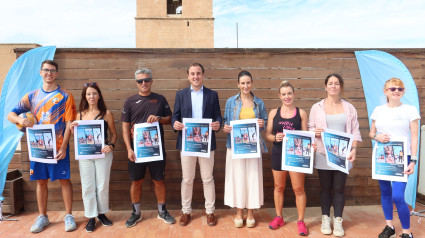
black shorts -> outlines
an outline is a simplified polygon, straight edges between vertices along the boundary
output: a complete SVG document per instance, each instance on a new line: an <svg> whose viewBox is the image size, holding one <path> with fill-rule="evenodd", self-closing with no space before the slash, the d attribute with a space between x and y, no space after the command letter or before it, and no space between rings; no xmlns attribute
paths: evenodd
<svg viewBox="0 0 425 238"><path fill-rule="evenodd" d="M144 179L146 172L146 168L150 169L149 170L149 173L152 179L158 181L163 180L164 178L165 172L165 168L166 160L165 162L165 157L164 155L164 160L159 161L155 161L144 163L137 163L129 161L128 162L128 167L129 177L131 181L135 181L139 180Z"/></svg>
<svg viewBox="0 0 425 238"><path fill-rule="evenodd" d="M273 170L278 171L283 171L282 168L282 144L281 142L279 143L273 143L272 153L271 158L271 166Z"/></svg>

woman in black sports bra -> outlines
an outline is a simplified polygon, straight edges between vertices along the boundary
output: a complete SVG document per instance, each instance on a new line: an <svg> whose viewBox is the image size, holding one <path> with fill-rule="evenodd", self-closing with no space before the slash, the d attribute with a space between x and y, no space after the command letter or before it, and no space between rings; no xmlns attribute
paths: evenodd
<svg viewBox="0 0 425 238"><path fill-rule="evenodd" d="M109 187L110 173L113 156L113 151L117 137L114 121L113 114L107 109L103 99L102 93L96 83L85 83L83 89L77 117L80 120L104 120L104 132L105 146L101 151L105 154L105 158L79 160L79 165L82 189L82 195L85 211L85 215L88 219L85 228L87 232L94 232L97 218L105 226L111 226L112 222L104 214L109 211ZM74 129L74 126L79 126L76 121L71 124L71 133ZM111 136L109 141L107 135L108 127Z"/></svg>
<svg viewBox="0 0 425 238"><path fill-rule="evenodd" d="M293 87L287 80L280 83L279 93L279 97L282 102L282 106L276 109L272 109L269 114L269 118L267 127L266 136L268 140L273 142L272 154L271 158L272 164L272 169L274 181L274 199L276 212L276 216L273 221L269 223L269 229L276 229L284 225L284 221L282 217L282 212L284 197L283 193L285 188L288 171L282 171L281 166L282 150L283 130L301 130L306 131L308 130L307 126L308 118L307 113L303 110L295 107L294 102L295 96ZM297 225L299 234L303 236L308 235L308 231L303 221L306 205L306 196L304 188L305 174L303 173L289 171L289 174L291 179L292 187L296 197L296 203L298 214L298 220Z"/></svg>

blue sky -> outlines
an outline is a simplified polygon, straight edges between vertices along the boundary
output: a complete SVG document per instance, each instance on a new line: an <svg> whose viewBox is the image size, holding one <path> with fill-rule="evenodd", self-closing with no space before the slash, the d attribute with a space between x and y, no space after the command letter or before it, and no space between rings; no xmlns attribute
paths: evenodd
<svg viewBox="0 0 425 238"><path fill-rule="evenodd" d="M320 0L265 0L261 1L247 0L214 0L215 34L215 48L236 47L236 21L239 27L239 47L244 48L425 48L425 1L415 0ZM39 0L9 0L0 2L0 43L37 43L43 45L55 45L60 47L135 48L135 32L136 0L109 1L93 0Z"/></svg>

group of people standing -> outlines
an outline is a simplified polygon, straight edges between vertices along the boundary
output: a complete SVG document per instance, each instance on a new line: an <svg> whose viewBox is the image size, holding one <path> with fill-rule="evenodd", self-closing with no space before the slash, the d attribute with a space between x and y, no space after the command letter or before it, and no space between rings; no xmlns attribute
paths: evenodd
<svg viewBox="0 0 425 238"><path fill-rule="evenodd" d="M254 81L249 71L241 71L236 81L240 92L227 100L223 119L221 115L218 93L203 86L205 71L201 64L193 63L186 69L190 86L177 92L173 113L165 97L151 91L153 81L151 69L143 68L136 71L135 76L138 93L128 98L124 104L121 117L124 142L127 150L129 178L132 182L130 192L133 212L125 223L127 227L135 226L142 218L140 207L143 179L148 168L153 182L158 205L158 218L169 224L177 222L166 209L166 189L164 181L166 160L165 146L162 146L163 160L144 163L135 163L133 127L139 123L159 123L162 143L164 139L163 125L171 124L177 135L177 149L182 151L182 140L183 118L212 118L211 149L210 158L181 155L182 176L181 191L182 214L179 220L181 227L191 222L193 185L198 162L203 185L207 224L213 226L217 224L217 218L214 214L216 197L213 171L216 146L215 134L221 129L228 134L227 141L224 204L237 210L233 223L237 227L244 227L243 211L247 208L246 227L255 227L254 211L264 204L262 158L233 159L231 144L231 121L256 118L260 129L265 130L265 138L260 138L261 152L268 153L265 140L273 142L271 164L274 181L274 197L276 216L269 224L269 229L277 229L285 224L282 213L286 180L288 173L296 199L298 235L308 236L308 230L304 221L307 197L305 191L305 173L281 170L283 130L313 131L316 137L314 163L319 175L322 218L321 233L344 237L343 221L344 197L347 174L327 166L324 146L321 140L321 133L327 128L351 134L355 138L347 158L350 170L356 157L357 143L361 141L356 109L351 103L342 98L344 83L340 74L329 74L323 83L327 94L326 98L312 106L309 117L305 111L295 106L295 87L285 80L281 83L277 93L282 105L268 113L263 101L252 93ZM59 179L66 208L65 231L71 231L77 229L72 213L72 185L69 180L70 176L68 142L74 127L79 125L77 120L104 120L105 146L102 150L106 158L79 161L85 217L89 218L84 228L89 232L94 232L97 218L104 226L111 226L113 222L104 215L109 211L109 178L117 134L112 113L107 109L99 86L95 83L84 84L78 113L71 93L57 85L58 65L55 61L47 60L41 64L40 74L43 78L43 87L27 93L7 117L12 122L27 127L32 126L31 120L17 116L27 110L34 114L39 124L55 124L57 145L57 164L45 164L31 161L30 180L37 180L37 199L40 214L31 229L33 233L41 232L49 223L47 215L47 181ZM400 100L405 91L402 81L398 79L390 79L385 84L384 90L388 103L375 109L371 117L373 121L369 137L382 143L388 142L392 136L405 136L409 138L406 152L409 156L409 166L404 173L412 174L417 158L417 138L419 114L414 107L404 104ZM404 198L406 183L396 182L380 181L383 208L387 225L378 237L394 237L395 230L392 224L392 202L396 203L403 229L402 237L411 237L409 211ZM330 209L332 205L334 209L332 230Z"/></svg>

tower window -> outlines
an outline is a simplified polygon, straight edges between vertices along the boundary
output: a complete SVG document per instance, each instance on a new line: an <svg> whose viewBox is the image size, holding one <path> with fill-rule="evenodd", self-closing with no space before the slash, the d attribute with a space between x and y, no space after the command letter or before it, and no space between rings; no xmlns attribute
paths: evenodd
<svg viewBox="0 0 425 238"><path fill-rule="evenodd" d="M167 14L182 14L182 0L167 0Z"/></svg>

